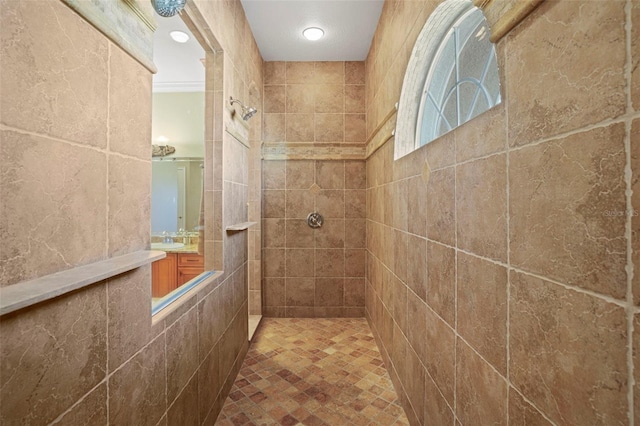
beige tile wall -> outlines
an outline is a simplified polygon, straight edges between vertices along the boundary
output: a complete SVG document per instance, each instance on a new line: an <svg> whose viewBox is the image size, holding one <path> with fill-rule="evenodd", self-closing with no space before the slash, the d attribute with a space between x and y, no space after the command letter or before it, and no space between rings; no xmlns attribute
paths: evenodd
<svg viewBox="0 0 640 426"><path fill-rule="evenodd" d="M269 316L306 317L326 317L359 316L364 315L365 223L366 198L364 161L323 161L290 160L286 161L264 161L263 166L263 209L264 313ZM325 217L322 227L317 229L310 228L306 221L307 215L315 210Z"/></svg>
<svg viewBox="0 0 640 426"><path fill-rule="evenodd" d="M498 44L503 104L397 162L393 160L393 138L367 160L367 267L366 312L412 424L632 424L630 418L640 419L640 395L631 386L637 371L640 227L638 193L640 107L637 102L637 66L640 54L636 36L640 6L636 1L615 0L608 2L574 1L545 3ZM437 1L386 2L366 64L367 126L369 137L398 99L410 49Z"/></svg>
<svg viewBox="0 0 640 426"><path fill-rule="evenodd" d="M364 62L264 62L264 115L263 140L268 145L290 143L346 145L364 143L366 139L365 90Z"/></svg>
<svg viewBox="0 0 640 426"><path fill-rule="evenodd" d="M361 316L364 304L365 192L365 170L363 161L344 161L340 147L365 144L365 103L364 62L264 62L263 140L266 145L284 147L305 145L311 147L307 154L326 158L326 147L332 147L329 160L263 160L263 304L265 314L271 316ZM306 216L316 210L324 216L326 222L321 229L313 230L306 223Z"/></svg>
<svg viewBox="0 0 640 426"><path fill-rule="evenodd" d="M151 73L59 1L27 2L3 2L0 8L0 133L0 210L0 233L4 242L0 251L0 285L6 285L149 247L151 100ZM249 150L224 131L222 120L209 121L214 133L207 154L217 167L207 177L208 200L215 208L214 241L207 241L207 250L216 249L217 261L226 272L196 292L184 304L152 325L150 267L143 267L89 287L0 318L0 424L101 424L124 425L213 424L247 351L247 233L227 237L222 230L231 221L248 219L249 182ZM216 117L225 114L225 123L231 123L224 100L230 95L261 101L262 62L239 2L191 2L188 6L200 27L212 27L224 53L219 55L216 75L223 87L206 95L215 97ZM249 128L249 140L255 144L260 134L260 119L254 119Z"/></svg>

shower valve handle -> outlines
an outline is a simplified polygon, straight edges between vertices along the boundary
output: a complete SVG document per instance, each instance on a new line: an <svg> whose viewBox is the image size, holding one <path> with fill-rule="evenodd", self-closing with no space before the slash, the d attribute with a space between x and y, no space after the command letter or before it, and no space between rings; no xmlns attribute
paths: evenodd
<svg viewBox="0 0 640 426"><path fill-rule="evenodd" d="M308 225L312 228L319 228L322 226L323 222L323 216L316 212L312 212L314 213L310 213L307 217L307 221Z"/></svg>

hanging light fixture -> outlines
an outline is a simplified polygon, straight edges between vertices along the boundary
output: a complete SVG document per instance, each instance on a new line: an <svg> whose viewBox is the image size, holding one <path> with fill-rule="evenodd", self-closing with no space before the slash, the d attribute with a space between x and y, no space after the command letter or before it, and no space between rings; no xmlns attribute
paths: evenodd
<svg viewBox="0 0 640 426"><path fill-rule="evenodd" d="M170 17L175 15L181 11L184 7L187 0L151 0L154 8L157 13L161 16L166 17Z"/></svg>

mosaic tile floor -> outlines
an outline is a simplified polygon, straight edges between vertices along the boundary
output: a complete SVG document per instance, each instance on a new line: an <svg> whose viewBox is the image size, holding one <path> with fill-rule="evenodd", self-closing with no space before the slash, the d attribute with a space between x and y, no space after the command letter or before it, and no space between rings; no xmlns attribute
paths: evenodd
<svg viewBox="0 0 640 426"><path fill-rule="evenodd" d="M319 319L263 318L233 387L215 425L326 425L335 426L358 425L409 425L367 323L364 318L346 319Z"/></svg>

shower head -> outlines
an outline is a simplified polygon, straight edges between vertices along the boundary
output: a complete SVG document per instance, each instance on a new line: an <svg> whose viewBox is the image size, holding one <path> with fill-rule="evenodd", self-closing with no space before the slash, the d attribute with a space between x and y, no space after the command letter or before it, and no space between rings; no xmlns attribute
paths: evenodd
<svg viewBox="0 0 640 426"><path fill-rule="evenodd" d="M257 111L257 109L253 107L248 107L244 105L241 101L237 99L233 99L233 97L230 97L230 104L233 105L234 103L238 103L241 106L242 110L242 118L244 121L248 121Z"/></svg>
<svg viewBox="0 0 640 426"><path fill-rule="evenodd" d="M160 16L165 17L171 17L175 15L181 11L184 7L187 0L152 0L152 4L155 10Z"/></svg>

